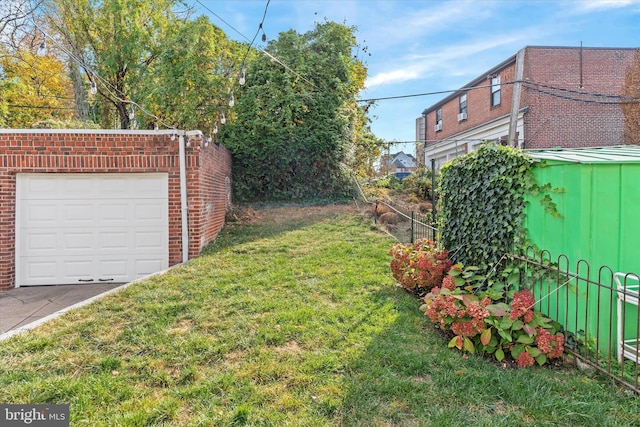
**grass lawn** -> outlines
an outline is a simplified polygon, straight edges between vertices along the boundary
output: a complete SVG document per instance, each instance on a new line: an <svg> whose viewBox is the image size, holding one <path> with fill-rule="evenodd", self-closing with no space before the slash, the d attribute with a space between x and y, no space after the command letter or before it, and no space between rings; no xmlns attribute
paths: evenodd
<svg viewBox="0 0 640 427"><path fill-rule="evenodd" d="M250 225L230 225L202 256L163 275L139 282L88 306L77 309L26 334L0 343L0 403L69 403L72 426L138 426L147 425L224 426L235 425L274 426L640 426L640 399L605 380L568 367L554 368L505 369L479 357L467 356L449 348L418 309L419 302L394 285L389 269L388 250L393 241L357 215L310 207L304 211L270 209Z"/></svg>

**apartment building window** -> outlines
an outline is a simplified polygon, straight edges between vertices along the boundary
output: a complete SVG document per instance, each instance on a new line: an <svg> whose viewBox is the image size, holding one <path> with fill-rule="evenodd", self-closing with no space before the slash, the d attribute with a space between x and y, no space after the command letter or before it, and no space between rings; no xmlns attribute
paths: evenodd
<svg viewBox="0 0 640 427"><path fill-rule="evenodd" d="M434 130L437 132L442 130L442 109L440 108L436 110L436 122Z"/></svg>
<svg viewBox="0 0 640 427"><path fill-rule="evenodd" d="M500 76L495 76L491 78L491 107L495 106L500 105L501 101L501 89Z"/></svg>
<svg viewBox="0 0 640 427"><path fill-rule="evenodd" d="M459 108L458 121L462 121L467 119L467 94L464 94L459 97Z"/></svg>

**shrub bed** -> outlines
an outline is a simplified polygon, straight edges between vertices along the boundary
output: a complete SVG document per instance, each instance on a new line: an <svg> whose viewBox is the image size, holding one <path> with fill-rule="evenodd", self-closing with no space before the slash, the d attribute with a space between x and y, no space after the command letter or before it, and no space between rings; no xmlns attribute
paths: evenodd
<svg viewBox="0 0 640 427"><path fill-rule="evenodd" d="M390 251L392 256L391 269L394 278L409 292L423 299L425 303L421 307L427 317L443 331L453 335L447 346L466 352L493 356L499 363L509 356L521 367L528 367L534 364L544 365L551 359L562 358L564 350L564 337L559 324L533 309L536 303L533 293L527 289L509 290L504 282L494 281L488 287L486 276L478 274L478 267L465 267L461 264L452 265L447 249L438 249L432 241L422 240L412 245L394 244Z"/></svg>

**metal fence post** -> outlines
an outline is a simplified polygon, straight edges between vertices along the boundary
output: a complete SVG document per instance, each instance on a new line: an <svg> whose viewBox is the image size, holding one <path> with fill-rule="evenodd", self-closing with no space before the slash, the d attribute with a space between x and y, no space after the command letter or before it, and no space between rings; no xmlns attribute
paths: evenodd
<svg viewBox="0 0 640 427"><path fill-rule="evenodd" d="M410 226L411 234L411 244L415 243L414 234L415 228L414 230L415 225L414 218L414 211L411 211L411 228Z"/></svg>
<svg viewBox="0 0 640 427"><path fill-rule="evenodd" d="M432 182L432 187L431 191L432 199L432 215L433 227L436 228L437 222L437 210L436 206L437 202L436 192L435 173L436 173L435 168L435 160L433 157L431 160ZM433 240L435 241L435 235Z"/></svg>
<svg viewBox="0 0 640 427"><path fill-rule="evenodd" d="M378 206L378 201L377 199L375 203L374 214L374 224L377 224Z"/></svg>

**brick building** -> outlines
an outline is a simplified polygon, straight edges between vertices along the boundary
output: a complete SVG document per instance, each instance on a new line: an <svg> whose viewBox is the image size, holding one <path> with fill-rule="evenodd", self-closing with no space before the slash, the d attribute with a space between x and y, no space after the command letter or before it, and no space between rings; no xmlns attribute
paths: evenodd
<svg viewBox="0 0 640 427"><path fill-rule="evenodd" d="M31 130L0 130L0 290L17 286L105 282L127 282L197 256L203 248L222 228L231 193L231 155L225 147L207 142L199 131Z"/></svg>
<svg viewBox="0 0 640 427"><path fill-rule="evenodd" d="M424 157L427 165L435 158L437 169L448 160L471 151L484 141L494 141L526 149L594 147L624 144L624 118L620 105L623 100L625 76L632 63L635 49L624 48L540 47L528 46L425 110L416 121L416 140L424 142Z"/></svg>

